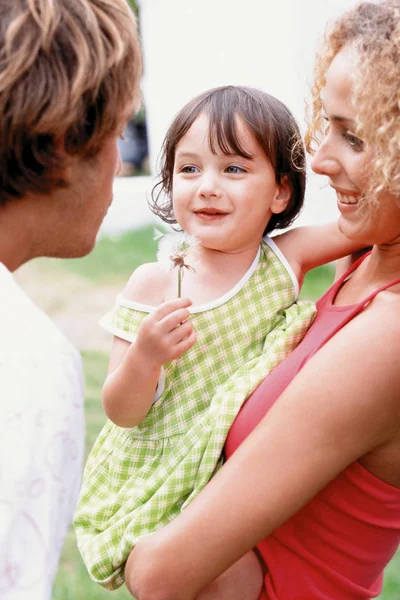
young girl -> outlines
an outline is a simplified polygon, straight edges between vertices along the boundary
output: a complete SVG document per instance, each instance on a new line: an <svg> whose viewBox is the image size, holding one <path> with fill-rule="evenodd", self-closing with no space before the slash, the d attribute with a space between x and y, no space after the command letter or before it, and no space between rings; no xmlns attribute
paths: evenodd
<svg viewBox="0 0 400 600"><path fill-rule="evenodd" d="M179 112L170 127L165 140L160 185L167 198L155 195L153 210L169 223L175 223L198 240L187 252L187 265L182 282L183 298L177 297L177 271L160 262L144 265L134 272L114 311L104 319L104 325L116 336L103 393L104 408L109 418L93 449L86 467L80 503L75 520L79 548L92 578L111 590L123 584L125 562L138 538L169 522L196 496L221 464L221 454L226 435L243 401L265 376L298 344L315 316L314 304L295 302L305 273L311 268L342 256L359 247L342 236L336 225L293 230L271 239L267 233L289 225L302 207L305 183L305 157L298 128L288 109L277 99L255 89L229 86L211 90L192 100Z"/></svg>

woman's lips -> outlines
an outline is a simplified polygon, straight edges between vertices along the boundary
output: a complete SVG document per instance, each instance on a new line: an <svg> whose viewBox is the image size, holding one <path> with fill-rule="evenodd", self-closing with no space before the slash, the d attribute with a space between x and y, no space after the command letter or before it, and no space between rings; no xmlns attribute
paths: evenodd
<svg viewBox="0 0 400 600"><path fill-rule="evenodd" d="M359 197L359 196L350 195L344 194L340 192L337 192L337 197L339 202L343 204L349 204L353 205L358 203Z"/></svg>

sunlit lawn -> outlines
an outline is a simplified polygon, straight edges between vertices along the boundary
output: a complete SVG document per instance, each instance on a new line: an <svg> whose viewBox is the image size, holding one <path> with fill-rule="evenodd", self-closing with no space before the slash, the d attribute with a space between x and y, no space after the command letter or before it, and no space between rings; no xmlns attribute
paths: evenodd
<svg viewBox="0 0 400 600"><path fill-rule="evenodd" d="M121 282L121 288L134 268L143 262L154 260L155 250L151 228L126 234L116 239L104 238L99 241L94 252L87 258L76 261L47 261L44 272L49 274L56 269L70 271L92 282L95 287L112 281ZM107 597L117 600L132 598L123 587L111 594L90 581L77 551L73 533L71 530L65 546L53 593L53 600L100 600ZM86 447L88 452L105 420L100 401L100 394L107 368L108 357L95 349L90 348L82 352L86 377L86 416L87 424ZM329 266L314 270L307 276L302 293L302 297L315 299L331 284L333 269ZM386 572L384 592L380 597L381 600L400 600L400 554L392 562Z"/></svg>

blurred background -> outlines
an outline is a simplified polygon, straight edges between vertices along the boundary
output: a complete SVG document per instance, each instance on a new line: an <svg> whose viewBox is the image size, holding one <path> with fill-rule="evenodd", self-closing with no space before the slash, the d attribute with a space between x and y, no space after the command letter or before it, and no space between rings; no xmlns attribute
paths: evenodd
<svg viewBox="0 0 400 600"><path fill-rule="evenodd" d="M322 38L326 23L354 4L355 0L282 0L248 0L244 3L240 0L135 0L132 5L139 18L144 57L144 74L142 82L143 108L130 123L119 146L124 163L123 177L115 181L115 200L103 225L102 232L113 233L154 220L146 205L153 178L157 171L157 159L166 130L174 115L190 98L207 89L220 85L232 84L258 87L276 96L288 106L305 131L305 109L311 83L315 53ZM332 220L337 214L335 197L321 177L316 178L308 168L308 184L306 205L296 224L316 224Z"/></svg>
<svg viewBox="0 0 400 600"><path fill-rule="evenodd" d="M119 143L124 166L122 174L115 181L113 203L104 221L95 251L84 259L60 261L52 259L37 259L19 269L15 276L27 292L50 316L82 352L86 377L87 453L105 421L101 405L101 389L106 374L111 338L97 326L99 318L112 307L115 298L138 265L155 259L154 225L161 225L147 207L147 200L157 169L157 158L165 132L174 115L187 100L208 88L226 84L252 85L277 96L292 110L304 131L304 110L312 77L313 59L327 22L354 4L356 0L245 0L131 0L132 7L138 15L144 52L143 103L141 111L133 117ZM110 593L97 586L89 580L77 550L72 530L65 547L53 594L53 600L95 600L110 597ZM305 209L296 224L316 224L334 219L337 213L335 197L324 181L309 172ZM302 292L302 297L317 298L333 280L333 267L329 265L309 273ZM382 600L400 600L400 558L396 557L387 571ZM131 598L122 587L111 597L120 600Z"/></svg>

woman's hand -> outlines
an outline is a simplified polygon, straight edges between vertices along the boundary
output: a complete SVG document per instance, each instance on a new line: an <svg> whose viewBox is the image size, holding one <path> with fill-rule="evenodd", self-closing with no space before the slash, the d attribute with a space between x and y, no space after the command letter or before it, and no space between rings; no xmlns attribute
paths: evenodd
<svg viewBox="0 0 400 600"><path fill-rule="evenodd" d="M135 548L131 553L126 564L125 571L125 583L128 590L136 600L195 600L188 586L184 586L181 582L177 582L172 569L166 571L163 562L163 529L155 534L147 536L138 542ZM180 569L177 563L175 568Z"/></svg>
<svg viewBox="0 0 400 600"><path fill-rule="evenodd" d="M194 599L193 592L188 585L184 588L178 584L174 577L166 581L163 572L159 577L154 577L154 566L152 565L151 576L139 566L142 560L145 564L154 563L154 558L157 550L161 550L158 535L151 535L139 544L139 559L136 554L137 547L131 554L126 566L125 573L126 583L130 592L138 600L143 600L152 598L178 600L190 600ZM212 582L203 589L195 596L196 600L242 600L254 600L259 597L263 587L263 580L264 576L263 569L255 552L250 551ZM143 579L146 573L146 581Z"/></svg>

